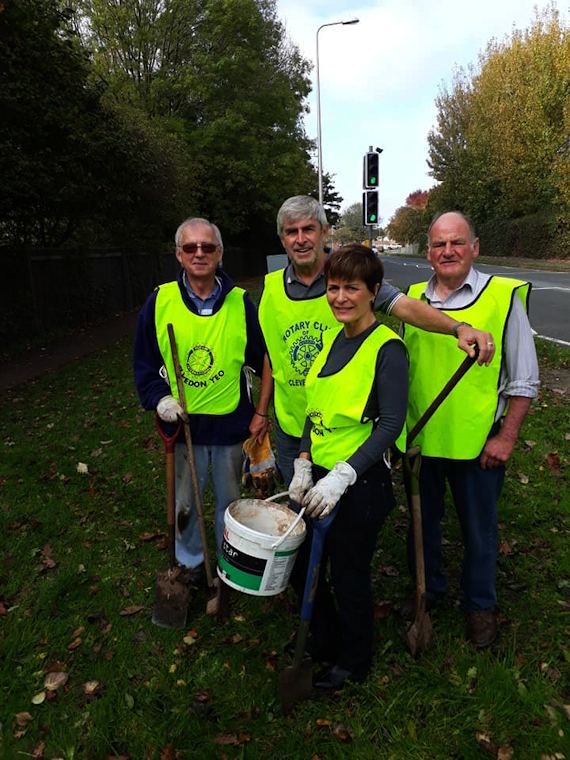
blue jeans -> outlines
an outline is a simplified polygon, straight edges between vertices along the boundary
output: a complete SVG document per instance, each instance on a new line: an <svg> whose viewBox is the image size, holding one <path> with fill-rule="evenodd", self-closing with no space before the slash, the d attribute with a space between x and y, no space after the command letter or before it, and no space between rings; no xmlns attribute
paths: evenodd
<svg viewBox="0 0 570 760"><path fill-rule="evenodd" d="M447 578L442 569L442 546L441 521L445 513L444 500L447 480L449 484L463 536L464 554L461 577L461 584L464 604L469 611L493 610L497 600L495 587L498 533L497 502L503 486L505 471L504 467L484 471L480 466L478 458L473 460L457 460L423 457L419 475L426 582L426 592L429 597L438 598L443 596L447 588ZM408 565L413 576L415 568L413 534L411 527L408 533Z"/></svg>
<svg viewBox="0 0 570 760"><path fill-rule="evenodd" d="M242 443L230 445L194 445L193 449L199 485L200 496L202 497L208 480L208 470L211 463L211 477L215 508L215 530L217 550L220 551L224 528L224 513L230 503L240 498L239 486L242 467ZM204 558L197 516L194 506L194 493L185 444L177 443L175 449L176 491L176 559L179 564L194 568L203 562Z"/></svg>

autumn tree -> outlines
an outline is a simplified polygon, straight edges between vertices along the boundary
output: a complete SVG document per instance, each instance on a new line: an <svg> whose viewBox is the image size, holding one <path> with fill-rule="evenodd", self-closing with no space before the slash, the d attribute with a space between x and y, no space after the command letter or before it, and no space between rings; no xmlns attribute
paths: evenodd
<svg viewBox="0 0 570 760"><path fill-rule="evenodd" d="M411 193L410 193L406 199L406 205L411 207L416 208L422 209L426 207L428 200L429 195L429 191L423 191L419 189Z"/></svg>
<svg viewBox="0 0 570 760"><path fill-rule="evenodd" d="M387 232L390 238L402 244L422 242L425 238L428 224L428 215L426 211L430 192L418 189L407 196L405 205L398 208L391 218L387 227Z"/></svg>
<svg viewBox="0 0 570 760"><path fill-rule="evenodd" d="M430 166L432 175L439 183L430 196L430 207L443 210L457 207L480 221L498 218L513 219L551 208L556 209L561 219L570 221L570 157L566 138L570 131L570 108L568 104L568 91L570 87L570 31L562 25L554 5L541 11L537 11L530 27L524 31L516 30L502 41L491 40L479 58L478 66L455 72L451 87L442 88L436 101L438 111L437 126L428 136Z"/></svg>

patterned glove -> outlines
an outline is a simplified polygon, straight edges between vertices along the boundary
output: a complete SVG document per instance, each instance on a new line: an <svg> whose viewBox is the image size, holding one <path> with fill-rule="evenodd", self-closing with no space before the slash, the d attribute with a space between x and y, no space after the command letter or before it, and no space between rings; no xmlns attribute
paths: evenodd
<svg viewBox="0 0 570 760"><path fill-rule="evenodd" d="M322 519L330 513L348 488L356 482L357 476L356 471L346 462L336 462L333 469L314 486L304 497L302 503L306 507L305 515L315 519Z"/></svg>
<svg viewBox="0 0 570 760"><path fill-rule="evenodd" d="M247 488L254 487L254 498L265 499L273 493L275 480L281 478L270 443L269 434L266 433L261 444L259 444L255 435L244 441L243 449L242 485Z"/></svg>
<svg viewBox="0 0 570 760"><path fill-rule="evenodd" d="M183 418L185 415L183 410L178 401L172 395L167 395L160 400L157 406L157 412L160 418L164 421L173 423L177 422L179 416Z"/></svg>
<svg viewBox="0 0 570 760"><path fill-rule="evenodd" d="M296 458L294 461L294 475L289 488L289 495L292 500L300 504L307 491L313 487L312 470L312 462L307 459Z"/></svg>

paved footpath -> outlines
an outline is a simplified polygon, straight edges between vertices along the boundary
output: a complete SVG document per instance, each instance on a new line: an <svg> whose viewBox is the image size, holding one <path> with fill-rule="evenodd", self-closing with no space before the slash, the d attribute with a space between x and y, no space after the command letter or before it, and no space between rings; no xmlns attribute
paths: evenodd
<svg viewBox="0 0 570 760"><path fill-rule="evenodd" d="M10 389L60 368L67 364L113 343L129 335L134 336L139 309L123 314L97 325L79 330L73 334L14 356L8 360L0 361L0 392Z"/></svg>

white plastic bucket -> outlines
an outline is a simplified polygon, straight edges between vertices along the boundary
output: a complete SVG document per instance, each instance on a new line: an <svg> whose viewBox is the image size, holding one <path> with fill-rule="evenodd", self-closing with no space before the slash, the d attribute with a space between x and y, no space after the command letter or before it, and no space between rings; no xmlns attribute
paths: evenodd
<svg viewBox="0 0 570 760"><path fill-rule="evenodd" d="M305 524L294 511L284 505L256 499L241 499L231 503L225 511L224 520L224 536L218 560L217 573L224 583L244 593L260 596L269 596L281 593L286 587L300 546L306 535Z"/></svg>

